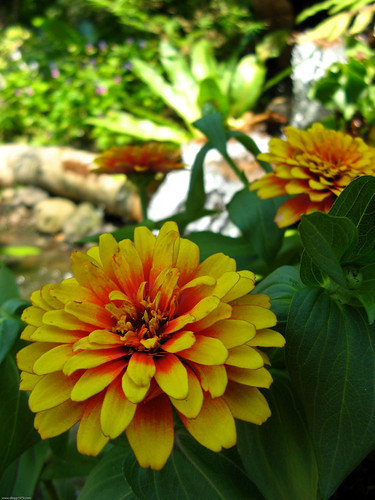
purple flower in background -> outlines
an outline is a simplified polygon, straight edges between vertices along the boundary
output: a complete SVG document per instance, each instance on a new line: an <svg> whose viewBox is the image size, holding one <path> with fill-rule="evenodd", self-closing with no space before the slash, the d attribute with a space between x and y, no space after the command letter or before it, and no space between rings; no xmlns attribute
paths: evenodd
<svg viewBox="0 0 375 500"><path fill-rule="evenodd" d="M99 96L101 96L107 94L108 90L107 87L98 85L95 89L96 94Z"/></svg>
<svg viewBox="0 0 375 500"><path fill-rule="evenodd" d="M54 78L58 78L60 76L60 72L58 68L52 68L51 71L51 77Z"/></svg>
<svg viewBox="0 0 375 500"><path fill-rule="evenodd" d="M95 67L97 62L96 59L92 58L91 59L90 57L89 62L88 64L94 67Z"/></svg>
<svg viewBox="0 0 375 500"><path fill-rule="evenodd" d="M99 41L98 46L98 48L102 51L106 50L107 46L107 44L104 40L100 40L102 41Z"/></svg>
<svg viewBox="0 0 375 500"><path fill-rule="evenodd" d="M87 52L92 52L94 51L94 47L92 43L87 43L85 46Z"/></svg>
<svg viewBox="0 0 375 500"><path fill-rule="evenodd" d="M14 93L14 94L16 97L20 97L22 94L21 90L20 89L16 89Z"/></svg>
<svg viewBox="0 0 375 500"><path fill-rule="evenodd" d="M129 45L132 45L134 43L134 39L133 37L129 37L126 39L126 43Z"/></svg>
<svg viewBox="0 0 375 500"><path fill-rule="evenodd" d="M35 92L34 91L31 87L27 87L24 89L24 93L29 96L33 96Z"/></svg>
<svg viewBox="0 0 375 500"><path fill-rule="evenodd" d="M113 80L116 84L120 84L122 81L122 80L121 76L115 76L113 79Z"/></svg>
<svg viewBox="0 0 375 500"><path fill-rule="evenodd" d="M143 39L138 42L138 47L142 49L146 47L147 45L147 41Z"/></svg>
<svg viewBox="0 0 375 500"><path fill-rule="evenodd" d="M130 61L126 61L123 65L123 68L127 70L131 70L132 68L132 63Z"/></svg>

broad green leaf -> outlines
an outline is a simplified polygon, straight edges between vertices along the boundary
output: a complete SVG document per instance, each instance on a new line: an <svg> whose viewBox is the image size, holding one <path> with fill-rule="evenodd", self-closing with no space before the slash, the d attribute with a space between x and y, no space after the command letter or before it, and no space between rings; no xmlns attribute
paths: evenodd
<svg viewBox="0 0 375 500"><path fill-rule="evenodd" d="M307 286L312 287L318 286L322 286L326 282L326 278L320 269L312 260L305 250L302 253L300 267L300 274L302 282Z"/></svg>
<svg viewBox="0 0 375 500"><path fill-rule="evenodd" d="M194 500L198 499L221 500L261 500L259 493L243 471L242 466L234 449L224 453L215 453L201 446L182 429L176 431L176 438L174 450L165 467L160 471L153 471L149 469L142 469L138 464L132 452L128 453L125 460L124 469L125 476L140 500L160 499L165 500Z"/></svg>
<svg viewBox="0 0 375 500"><path fill-rule="evenodd" d="M176 127L172 128L171 126L160 125L150 120L146 119L138 118L128 113L122 112L120 113L111 113L109 117L105 118L90 118L86 120L86 123L107 129L114 132L126 134L144 140L151 140L172 142L180 144L191 138L188 133L183 130Z"/></svg>
<svg viewBox="0 0 375 500"><path fill-rule="evenodd" d="M215 79L211 78L207 78L199 82L199 88L198 103L202 111L207 105L211 106L222 114L226 119L229 113L229 108L227 98L223 94L220 89Z"/></svg>
<svg viewBox="0 0 375 500"><path fill-rule="evenodd" d="M301 239L307 254L317 266L335 282L344 287L346 286L346 281L344 273L340 263L344 254L352 249L356 242L357 238L357 231L355 226L351 220L347 218L334 216L318 212L301 216L301 221L299 228Z"/></svg>
<svg viewBox="0 0 375 500"><path fill-rule="evenodd" d="M364 264L368 264L368 258L375 259L375 176L362 176L351 182L344 190L337 199L329 212L330 215L347 217L354 223L358 230L358 242L352 252L353 258Z"/></svg>
<svg viewBox="0 0 375 500"><path fill-rule="evenodd" d="M46 456L48 449L48 444L44 441L40 441L39 443L25 451L19 458L11 463L4 472L4 473L0 481L0 491L3 496L20 498L25 497L33 497L34 493Z"/></svg>
<svg viewBox="0 0 375 500"><path fill-rule="evenodd" d="M202 132L204 133L211 143L213 147L217 149L223 156L227 154L226 142L227 142L226 132L223 125L223 118L221 112L216 112L205 116L195 121L193 125Z"/></svg>
<svg viewBox="0 0 375 500"><path fill-rule="evenodd" d="M123 472L123 465L125 453L123 448L114 447L104 455L101 460L94 468L89 475L77 500L109 499L114 500L136 500L136 497L124 477Z"/></svg>
<svg viewBox="0 0 375 500"><path fill-rule="evenodd" d="M264 64L258 61L254 55L250 54L242 58L235 69L232 79L230 89L230 97L229 95L231 114L235 117L239 117L253 108L261 94L265 80L266 72L266 68Z"/></svg>
<svg viewBox="0 0 375 500"><path fill-rule="evenodd" d="M18 338L20 332L24 326L23 322L15 318L6 318L2 322L0 318L0 364L6 356L10 351Z"/></svg>
<svg viewBox="0 0 375 500"><path fill-rule="evenodd" d="M264 200L260 200L255 192L251 192L246 188L237 192L227 206L229 216L232 222L239 227L243 235L248 241L258 256L268 264L271 264L281 246L284 232L284 230L278 228L273 220L280 204L285 201L285 197L281 197Z"/></svg>
<svg viewBox="0 0 375 500"><path fill-rule="evenodd" d="M172 83L174 88L180 92L188 94L197 95L198 89L198 84L192 73L187 61L171 43L166 40L162 40L159 45L160 61L169 78Z"/></svg>
<svg viewBox="0 0 375 500"><path fill-rule="evenodd" d="M277 315L278 323L282 322L286 322L291 302L294 295L297 291L303 287L302 283L299 276L299 272L296 267L288 266L282 266L274 271L260 282L255 288L255 293L263 293L268 295L271 300L271 309Z"/></svg>
<svg viewBox="0 0 375 500"><path fill-rule="evenodd" d="M344 479L367 455L375 447L375 326L369 326L363 310L337 304L330 296L320 289L302 289L294 295L290 309L286 331L286 360L289 373L293 384L305 410L309 431L315 451L319 473L320 488L324 499L328 499Z"/></svg>
<svg viewBox="0 0 375 500"><path fill-rule="evenodd" d="M66 447L65 452L62 446L59 450L60 455L51 456L42 473L41 479L46 480L50 480L66 478L83 477L89 474L97 466L100 461L98 457L87 456L80 454L77 450L76 442L72 440ZM50 441L56 441L57 437ZM57 448L56 446L51 444L55 449ZM68 434L66 433L65 437L65 440Z"/></svg>
<svg viewBox="0 0 375 500"><path fill-rule="evenodd" d="M358 299L365 309L369 320L370 324L375 321L375 262L359 269L357 278L358 280L358 286L354 290L353 295Z"/></svg>
<svg viewBox="0 0 375 500"><path fill-rule="evenodd" d="M195 91L187 88L188 92L183 92L167 82L151 65L137 58L133 58L131 61L134 71L140 79L150 87L150 90L161 98L184 120L186 124L189 124L195 120L200 116L200 110L197 104L198 90L198 85Z"/></svg>
<svg viewBox="0 0 375 500"><path fill-rule="evenodd" d="M194 42L191 52L191 69L194 76L197 80L203 80L206 78L212 77L214 78L218 76L218 70L216 61L213 54L212 46L211 42L206 39L202 39L195 43Z"/></svg>
<svg viewBox="0 0 375 500"><path fill-rule="evenodd" d="M280 370L275 370L273 374L274 380L270 390L266 391L265 395L269 403L272 413L270 418L261 426L239 421L237 422L238 434L238 450L247 473L266 500L317 500L318 476L315 456L309 436L305 419L301 405L292 388L288 375Z"/></svg>
<svg viewBox="0 0 375 500"><path fill-rule="evenodd" d="M1 451L0 458L0 477L8 465L16 458L41 439L33 426L33 422L34 416L29 409L26 395L19 390L19 372L14 360L8 355L0 366L0 378L1 382L0 387L0 447Z"/></svg>
<svg viewBox="0 0 375 500"><path fill-rule="evenodd" d="M213 233L210 231L203 231L201 232L193 232L186 235L187 238L195 243L199 246L201 260L203 260L209 256L220 251L236 260L238 269L250 269L256 272L260 272L259 265L257 258L249 244L244 238L234 238L217 233Z"/></svg>
<svg viewBox="0 0 375 500"><path fill-rule="evenodd" d="M0 265L0 305L10 299L15 298L19 298L20 296L16 282L14 277L10 270L2 263Z"/></svg>

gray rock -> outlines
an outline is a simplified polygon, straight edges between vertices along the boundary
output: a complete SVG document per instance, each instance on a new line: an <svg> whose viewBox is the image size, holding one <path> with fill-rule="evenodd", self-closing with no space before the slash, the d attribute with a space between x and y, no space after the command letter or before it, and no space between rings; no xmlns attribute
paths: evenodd
<svg viewBox="0 0 375 500"><path fill-rule="evenodd" d="M72 215L63 225L63 232L67 239L71 241L77 240L90 234L94 234L101 231L99 230L103 224L103 211L94 207L95 206L88 202L84 202L77 207Z"/></svg>
<svg viewBox="0 0 375 500"><path fill-rule="evenodd" d="M61 231L64 225L71 216L72 216L76 209L76 205L72 201L62 198L51 198L43 200L36 204L34 212L36 227L40 232L51 234L55 234Z"/></svg>

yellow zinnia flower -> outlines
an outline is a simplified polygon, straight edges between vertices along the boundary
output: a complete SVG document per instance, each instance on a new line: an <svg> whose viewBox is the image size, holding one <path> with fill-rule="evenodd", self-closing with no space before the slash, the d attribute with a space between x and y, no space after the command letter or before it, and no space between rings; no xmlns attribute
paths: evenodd
<svg viewBox="0 0 375 500"><path fill-rule="evenodd" d="M145 226L135 229L134 242L124 240L118 243L110 234L101 235L99 246L91 248L86 254L78 251L72 255L74 277L56 285L47 285L32 294L32 306L23 311L23 319L28 325L22 333L22 338L33 342L18 352L17 361L21 371L21 390L31 391L28 405L35 414L35 426L43 439L59 435L80 421L77 433L77 447L82 454L97 455L107 443L125 431L129 442L141 466L161 470L171 453L174 440L173 408L194 439L206 447L216 452L236 444L236 431L234 417L261 425L270 415L268 403L257 387L268 388L273 380L264 365L269 363L267 356L258 347L284 346L284 338L271 328L277 323L267 295L250 293L254 287L254 274L249 271L236 271L235 261L220 252L199 263L199 248L189 240L180 238L176 223L166 222L156 238Z"/></svg>
<svg viewBox="0 0 375 500"><path fill-rule="evenodd" d="M299 220L301 215L317 211L328 212L335 200L349 183L354 179L363 175L375 175L375 149L365 144L363 140L337 131L325 129L321 124L316 123L305 132L291 127L285 127L286 140L272 138L269 144L269 153L260 154L257 158L274 164L275 170L252 184L251 190L258 190L258 196L263 199L274 197L287 194L296 196L288 200L278 209L275 220L279 227L285 227L293 224Z"/></svg>
<svg viewBox="0 0 375 500"><path fill-rule="evenodd" d="M184 167L180 157L180 152L173 147L164 144L156 143L147 143L143 145L129 145L111 148L105 151L98 156L95 161L99 166L94 172L98 173L113 174L127 174L164 173L183 168Z"/></svg>

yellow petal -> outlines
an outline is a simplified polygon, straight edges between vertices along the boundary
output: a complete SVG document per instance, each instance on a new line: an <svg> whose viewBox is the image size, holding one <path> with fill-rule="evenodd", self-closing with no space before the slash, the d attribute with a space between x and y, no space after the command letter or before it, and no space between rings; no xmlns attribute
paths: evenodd
<svg viewBox="0 0 375 500"><path fill-rule="evenodd" d="M174 433L173 416L171 406L167 397L163 395L161 395L145 403L138 405L133 419L126 429L126 434L130 445L141 467L145 468L150 467L155 470L159 470L163 468L169 457L172 451L174 439Z"/></svg>
<svg viewBox="0 0 375 500"><path fill-rule="evenodd" d="M22 332L20 338L23 340L30 340L31 338L31 337L38 328L38 327L31 325L27 325Z"/></svg>
<svg viewBox="0 0 375 500"><path fill-rule="evenodd" d="M151 232L148 228L144 227L136 227L134 233L134 241L135 247L138 253L143 264L143 268L145 277L148 276L152 263L152 257L156 240L155 236Z"/></svg>
<svg viewBox="0 0 375 500"><path fill-rule="evenodd" d="M195 332L199 332L209 327L215 323L222 320L229 319L232 314L232 309L231 305L220 302L216 308L210 313L205 316L205 317L198 321L193 323L190 328Z"/></svg>
<svg viewBox="0 0 375 500"><path fill-rule="evenodd" d="M186 368L176 356L172 354L167 354L155 360L156 368L155 379L159 386L167 395L177 399L186 399L188 394L188 380Z"/></svg>
<svg viewBox="0 0 375 500"><path fill-rule="evenodd" d="M137 252L132 246L134 251L138 258L137 260L138 264L134 264L135 268L133 267L133 263L125 254L120 252L114 255L113 262L113 267L116 278L125 294L130 298L136 297L137 293L140 283L144 280L143 275L143 267Z"/></svg>
<svg viewBox="0 0 375 500"><path fill-rule="evenodd" d="M93 327L92 325L85 323L81 321L73 315L69 314L63 310L47 311L44 316L43 321L46 325L49 325L68 330L92 331Z"/></svg>
<svg viewBox="0 0 375 500"><path fill-rule="evenodd" d="M43 376L32 391L29 400L29 404L30 408L33 412L37 412L49 409L57 406L69 399L72 389L77 381L77 376L67 377L61 372L56 372L54 373Z"/></svg>
<svg viewBox="0 0 375 500"><path fill-rule="evenodd" d="M243 296L232 302L231 306L238 305L248 305L264 307L264 308L269 309L271 308L271 302L269 296L265 294L254 293L250 293L250 294Z"/></svg>
<svg viewBox="0 0 375 500"><path fill-rule="evenodd" d="M225 302L230 302L239 298L247 294L253 290L255 286L255 276L253 272L247 271L240 271L237 273L239 276L239 281L221 298Z"/></svg>
<svg viewBox="0 0 375 500"><path fill-rule="evenodd" d="M228 351L220 341L214 338L202 336L203 335L196 335L196 341L193 346L188 349L179 352L179 356L199 364L208 365L219 365L225 363L228 356Z"/></svg>
<svg viewBox="0 0 375 500"><path fill-rule="evenodd" d="M38 375L42 375L62 370L65 363L73 354L72 347L71 345L60 345L49 350L39 357L34 364L33 369L34 373Z"/></svg>
<svg viewBox="0 0 375 500"><path fill-rule="evenodd" d="M99 236L99 254L100 260L107 275L110 277L112 281L116 281L112 265L113 260L113 256L119 251L119 247L117 242L112 234L106 233Z"/></svg>
<svg viewBox="0 0 375 500"><path fill-rule="evenodd" d="M16 356L17 362L19 369L33 374L33 368L34 364L38 358L48 351L57 345L53 343L41 342L35 342L25 347L19 351Z"/></svg>
<svg viewBox="0 0 375 500"><path fill-rule="evenodd" d="M137 386L149 386L150 382L154 375L156 370L154 360L150 355L139 352L135 352L131 357L127 369L127 374Z"/></svg>
<svg viewBox="0 0 375 500"><path fill-rule="evenodd" d="M83 413L77 433L77 448L79 452L86 455L97 456L108 442L109 438L104 435L101 429L100 422L100 415L103 397L102 395L98 395L90 400Z"/></svg>
<svg viewBox="0 0 375 500"><path fill-rule="evenodd" d="M94 325L100 328L107 328L111 329L113 325L113 321L109 312L104 308L95 304L87 302L70 302L65 305L65 311L70 314L71 314L81 321L88 324Z"/></svg>
<svg viewBox="0 0 375 500"><path fill-rule="evenodd" d="M79 284L75 278L70 278L55 286L52 292L54 296L64 304L71 301L90 302L94 302L98 301L97 296L90 289L83 287Z"/></svg>
<svg viewBox="0 0 375 500"><path fill-rule="evenodd" d="M199 377L203 390L210 393L211 397L214 398L224 395L228 381L227 373L225 368L223 365L215 366L205 366L194 363L193 362L192 367Z"/></svg>
<svg viewBox="0 0 375 500"><path fill-rule="evenodd" d="M37 327L41 326L43 321L43 317L45 313L45 310L40 309L39 307L32 306L27 308L23 311L21 318L24 322Z"/></svg>
<svg viewBox="0 0 375 500"><path fill-rule="evenodd" d="M260 368L255 370L251 370L243 368L232 366L227 366L226 368L227 374L229 379L235 382L246 385L257 387L269 388L273 380L271 375L266 368Z"/></svg>
<svg viewBox="0 0 375 500"><path fill-rule="evenodd" d="M257 388L247 386L233 382L229 382L227 390L224 396L224 398L230 409L234 417L239 419L259 425L263 423L270 417L271 413L267 402L265 398Z"/></svg>
<svg viewBox="0 0 375 500"><path fill-rule="evenodd" d="M224 346L228 349L244 344L255 336L256 332L254 325L246 321L228 319L230 320L223 320L216 323L207 329L200 332L203 335L216 338L222 342Z"/></svg>
<svg viewBox="0 0 375 500"><path fill-rule="evenodd" d="M188 282L196 271L199 265L199 247L194 243L189 240L182 238L180 241L180 246L178 255L176 263L176 267L180 270L180 276L179 283L183 284Z"/></svg>
<svg viewBox="0 0 375 500"><path fill-rule="evenodd" d="M25 391L32 391L41 378L40 376L26 372L22 371L24 372L21 372L20 383L19 389Z"/></svg>
<svg viewBox="0 0 375 500"><path fill-rule="evenodd" d="M251 346L270 347L283 347L285 344L285 339L280 333L270 329L261 329L263 330L258 330L256 336L246 343Z"/></svg>
<svg viewBox="0 0 375 500"><path fill-rule="evenodd" d="M208 275L213 277L217 279L225 272L234 271L236 270L236 264L235 260L227 256L222 253L217 253L210 256L203 261L199 266L197 271L196 276L203 276Z"/></svg>
<svg viewBox="0 0 375 500"><path fill-rule="evenodd" d="M59 309L63 308L63 303L55 297L54 292L55 285L45 285L40 289L42 299L43 299L48 306L48 309Z"/></svg>
<svg viewBox="0 0 375 500"><path fill-rule="evenodd" d="M122 387L121 377L117 377L108 387L105 394L102 406L100 420L102 430L104 434L112 439L114 439L122 433L132 420L136 410L137 405L130 402L125 396Z"/></svg>
<svg viewBox="0 0 375 500"><path fill-rule="evenodd" d="M264 363L262 356L253 348L247 345L243 345L241 346L235 347L229 350L229 355L225 365L236 366L240 368L257 369L262 367Z"/></svg>
<svg viewBox="0 0 375 500"><path fill-rule="evenodd" d="M179 244L179 233L176 231L171 231L164 233L161 229L156 241L155 247L154 249L152 266L150 272L150 276L149 280L152 287L157 277L163 269L174 266L177 259Z"/></svg>
<svg viewBox="0 0 375 500"><path fill-rule="evenodd" d="M41 327L37 328L31 336L32 341L44 342L67 343L73 343L80 339L81 337L86 335L87 333L78 331L66 330L54 326L46 325L42 325Z"/></svg>
<svg viewBox="0 0 375 500"><path fill-rule="evenodd" d="M66 375L70 375L76 371L82 369L90 369L101 365L108 362L115 360L124 356L124 352L119 348L115 348L96 351L98 350L93 350L82 351L77 353L66 362L63 370ZM123 361L124 368L126 363Z"/></svg>
<svg viewBox="0 0 375 500"><path fill-rule="evenodd" d="M226 403L221 397L213 399L206 394L201 411L195 419L189 419L179 414L182 421L189 432L200 444L213 451L220 452L222 448L230 448L236 444L236 429L233 417Z"/></svg>
<svg viewBox="0 0 375 500"><path fill-rule="evenodd" d="M98 367L87 370L85 372L77 382L71 392L71 399L74 401L83 401L97 394L107 387L124 369L124 364L122 360L110 362Z"/></svg>
<svg viewBox="0 0 375 500"><path fill-rule="evenodd" d="M50 310L51 308L45 301L42 297L41 292L41 290L37 290L33 292L32 293L30 299L32 303L32 305L44 311Z"/></svg>
<svg viewBox="0 0 375 500"><path fill-rule="evenodd" d="M166 335L171 333L176 332L187 325L188 324L193 322L195 318L190 314L185 314L181 316L178 316L167 323L163 330L163 334Z"/></svg>
<svg viewBox="0 0 375 500"><path fill-rule="evenodd" d="M165 351L171 353L176 353L182 350L190 348L195 342L195 335L190 331L181 331L174 334L165 342L160 347Z"/></svg>
<svg viewBox="0 0 375 500"><path fill-rule="evenodd" d="M232 305L232 319L239 319L247 321L251 323L255 326L257 330L271 327L277 324L277 320L276 315L270 310L263 307L258 306L242 305Z"/></svg>
<svg viewBox="0 0 375 500"><path fill-rule="evenodd" d="M128 400L135 404L140 403L145 397L149 390L150 385L144 386L140 386L136 385L128 375L126 371L122 378L122 385L123 391L125 395Z"/></svg>
<svg viewBox="0 0 375 500"><path fill-rule="evenodd" d="M69 400L53 408L37 413L34 420L34 425L43 439L47 439L61 434L73 427L80 419L84 410L84 403L77 403Z"/></svg>
<svg viewBox="0 0 375 500"><path fill-rule="evenodd" d="M107 330L95 330L89 334L89 338L90 342L102 345L111 345L112 347L116 345L121 346L123 346L123 341L119 335L111 332Z"/></svg>
<svg viewBox="0 0 375 500"><path fill-rule="evenodd" d="M238 273L234 272L225 272L216 280L216 284L211 293L215 296L221 299L223 297L235 286L238 282L240 278Z"/></svg>
<svg viewBox="0 0 375 500"><path fill-rule="evenodd" d="M203 393L201 385L196 376L190 368L186 367L188 378L188 393L187 398L183 399L176 399L170 396L170 400L176 409L186 417L189 418L196 418L200 411L202 406L203 400Z"/></svg>

